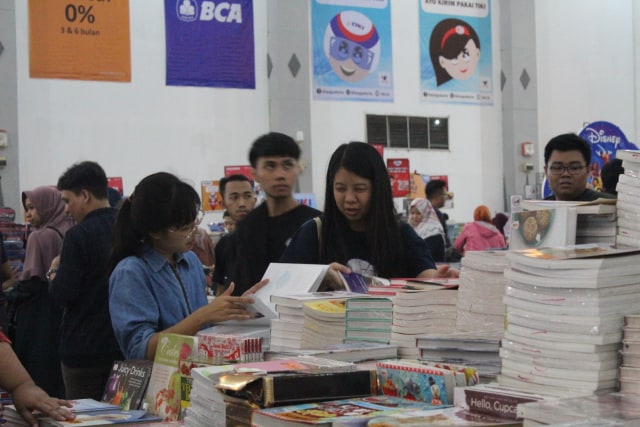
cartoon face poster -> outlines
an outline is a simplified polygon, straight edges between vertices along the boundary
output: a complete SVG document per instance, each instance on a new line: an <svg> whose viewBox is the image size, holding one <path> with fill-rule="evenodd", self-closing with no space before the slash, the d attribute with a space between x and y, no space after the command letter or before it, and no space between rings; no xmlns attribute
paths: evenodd
<svg viewBox="0 0 640 427"><path fill-rule="evenodd" d="M428 102L438 102L484 104L491 105L493 101L492 66L492 49L490 0L459 1L439 0L419 0L421 83L421 100Z"/></svg>
<svg viewBox="0 0 640 427"><path fill-rule="evenodd" d="M390 6L388 0L313 0L311 13L312 21L313 75L313 85L314 99L373 101L393 102L392 59Z"/></svg>

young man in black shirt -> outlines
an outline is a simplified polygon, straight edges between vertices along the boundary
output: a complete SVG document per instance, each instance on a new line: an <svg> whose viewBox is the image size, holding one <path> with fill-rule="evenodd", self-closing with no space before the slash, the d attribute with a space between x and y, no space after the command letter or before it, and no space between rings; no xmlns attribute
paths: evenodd
<svg viewBox="0 0 640 427"><path fill-rule="evenodd" d="M261 186L266 196L265 202L252 211L238 225L235 233L236 243L236 263L232 280L235 284L234 295L240 295L260 280L270 263L278 261L294 233L304 222L321 214L318 210L299 204L293 196L296 181L301 171L299 161L301 151L297 143L290 137L281 133L272 132L259 137L253 144L249 154L249 158L254 178Z"/></svg>

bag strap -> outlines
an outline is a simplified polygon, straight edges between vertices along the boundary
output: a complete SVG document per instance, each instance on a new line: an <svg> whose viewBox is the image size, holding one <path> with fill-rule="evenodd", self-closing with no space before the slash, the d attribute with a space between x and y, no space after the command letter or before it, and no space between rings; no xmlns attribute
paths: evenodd
<svg viewBox="0 0 640 427"><path fill-rule="evenodd" d="M319 254L321 254L322 248L322 221L321 217L315 217L314 220L316 224L318 242Z"/></svg>
<svg viewBox="0 0 640 427"><path fill-rule="evenodd" d="M62 239L64 238L61 232L56 228L52 226L48 226L45 228L48 228L54 230L60 237Z"/></svg>

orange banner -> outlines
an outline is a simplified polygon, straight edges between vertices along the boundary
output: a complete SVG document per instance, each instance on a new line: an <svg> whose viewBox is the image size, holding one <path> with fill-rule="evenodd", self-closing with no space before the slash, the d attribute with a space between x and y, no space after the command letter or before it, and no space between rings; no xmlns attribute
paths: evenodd
<svg viewBox="0 0 640 427"><path fill-rule="evenodd" d="M129 12L129 0L29 0L30 64L30 77L35 78L55 78L87 80L131 82L131 72Z"/></svg>

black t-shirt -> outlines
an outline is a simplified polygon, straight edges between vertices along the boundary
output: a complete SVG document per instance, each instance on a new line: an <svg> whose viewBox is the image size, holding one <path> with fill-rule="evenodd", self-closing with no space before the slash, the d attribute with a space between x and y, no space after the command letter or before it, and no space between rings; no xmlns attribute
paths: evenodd
<svg viewBox="0 0 640 427"><path fill-rule="evenodd" d="M617 197L611 194L595 191L591 189L587 189L574 201L592 201L596 200L600 198L610 199L614 199ZM556 200L555 194L553 194L545 198L545 200Z"/></svg>
<svg viewBox="0 0 640 427"><path fill-rule="evenodd" d="M239 224L236 231L235 266L233 275L231 279L235 284L233 295L240 295L260 280L270 263L279 261L281 256L293 235L304 222L321 214L319 210L303 205L299 205L290 211L278 216L273 217L269 216L266 203L263 203L247 215Z"/></svg>
<svg viewBox="0 0 640 427"><path fill-rule="evenodd" d="M226 287L230 284L235 262L235 233L223 235L217 243L214 250L216 262L213 274L213 282L217 284L221 284Z"/></svg>

